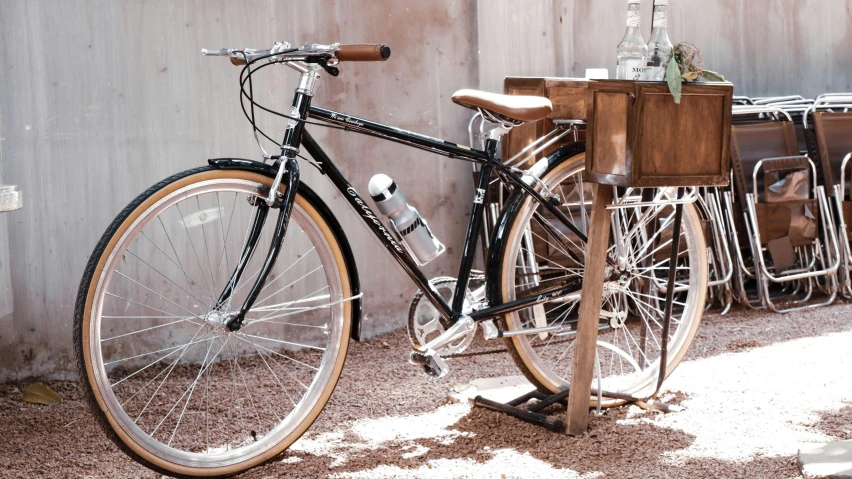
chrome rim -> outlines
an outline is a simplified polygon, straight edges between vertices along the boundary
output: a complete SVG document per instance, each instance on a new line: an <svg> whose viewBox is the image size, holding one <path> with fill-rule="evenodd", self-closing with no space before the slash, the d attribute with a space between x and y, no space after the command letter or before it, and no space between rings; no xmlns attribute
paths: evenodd
<svg viewBox="0 0 852 479"><path fill-rule="evenodd" d="M196 182L170 193L143 212L123 234L109 255L98 282L91 311L89 335L90 355L97 387L111 415L134 442L161 459L190 467L222 467L261 455L297 430L321 399L333 375L343 339L344 311L340 273L329 245L319 226L301 206L295 204L280 256L242 329L230 334L224 326L227 316L239 309L264 260L278 212L271 210L256 250L231 299L223 308L213 308L235 265L244 244L255 209L246 200L263 196L264 185L244 179L216 179Z"/></svg>
<svg viewBox="0 0 852 479"><path fill-rule="evenodd" d="M605 283L593 386L604 390L633 394L652 392L659 374L663 300L670 253L674 209L655 206L612 211L612 241L608 255L622 270L619 279ZM558 220L549 221L543 207L534 208L529 200L520 213L504 265L504 289L507 302L526 295L533 289L583 275L584 267L570 258L568 248L581 257L582 244L571 232L544 228L543 220L553 225ZM544 333L513 337L513 343L526 364L543 384L554 391L564 389L570 381L573 358L573 335L576 324L579 295L573 298L544 304L538 311L532 308L507 315L507 325L510 330L548 325L568 326L570 330L554 335ZM674 308L669 335L667 367L677 363L688 346L703 310L707 269L703 235L694 207L687 205L684 209L680 249L678 258ZM591 189L581 181L585 163L581 160L554 172L545 182L560 198L563 212L586 233L591 207ZM673 199L674 190L663 193Z"/></svg>

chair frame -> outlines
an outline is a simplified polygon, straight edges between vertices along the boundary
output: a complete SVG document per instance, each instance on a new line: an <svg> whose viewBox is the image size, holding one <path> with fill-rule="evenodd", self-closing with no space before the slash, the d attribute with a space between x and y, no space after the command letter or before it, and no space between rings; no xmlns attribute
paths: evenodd
<svg viewBox="0 0 852 479"><path fill-rule="evenodd" d="M840 293L847 298L852 298L852 247L846 231L847 223L843 213L843 202L846 197L847 185L846 167L852 157L852 152L848 152L841 163L839 183L831 185L823 185L827 188L832 188L834 192L832 205L838 222L836 230L838 239L842 240L840 249L842 266L840 268ZM844 112L852 111L852 92L848 93L829 93L818 96L803 114L803 126L807 130L811 127L816 128L815 124L809 125L808 120L810 115L819 111L832 111L840 109ZM815 150L819 151L819 145L814 145Z"/></svg>
<svg viewBox="0 0 852 479"><path fill-rule="evenodd" d="M759 201L758 176L766 164L780 158L766 158L757 162L753 169L751 191L746 193L745 218L745 232L738 232L733 212L735 203L732 189L724 193L729 239L736 259L734 263L736 280L732 282L739 301L754 309L766 309L782 313L828 305L835 300L838 288L836 275L840 262L840 254L833 220L823 186L817 184L816 166L811 159L804 155L783 158L806 158L811 185L809 199L816 199L821 217L820 224L820 234L811 245L797 246L795 250L800 264L798 268L782 272L775 271L765 256L767 250L761 241L756 205ZM790 114L778 105L749 105L733 107L733 115L757 115L759 119L792 121ZM789 301L790 307L782 307L770 290L772 284L785 285L793 289L784 296L803 294L801 298ZM741 233L746 233L751 252L753 265L748 267L738 238ZM758 285L756 298L749 297L745 282L753 278ZM816 302L811 301L815 289L822 289L828 296L824 301ZM781 100L792 102L797 106L808 101L800 97ZM739 180L732 174L732 182ZM819 278L826 278L821 285Z"/></svg>

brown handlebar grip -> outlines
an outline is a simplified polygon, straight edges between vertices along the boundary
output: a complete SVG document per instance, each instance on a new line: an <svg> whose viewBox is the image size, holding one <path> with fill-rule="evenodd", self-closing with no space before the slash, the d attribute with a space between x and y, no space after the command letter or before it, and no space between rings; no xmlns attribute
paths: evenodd
<svg viewBox="0 0 852 479"><path fill-rule="evenodd" d="M340 62L363 61L385 61L390 57L391 51L387 45L381 44L348 44L340 46L335 56Z"/></svg>
<svg viewBox="0 0 852 479"><path fill-rule="evenodd" d="M238 54L236 55L231 55L230 57L230 61L233 65L240 66L246 65L247 63L246 59Z"/></svg>

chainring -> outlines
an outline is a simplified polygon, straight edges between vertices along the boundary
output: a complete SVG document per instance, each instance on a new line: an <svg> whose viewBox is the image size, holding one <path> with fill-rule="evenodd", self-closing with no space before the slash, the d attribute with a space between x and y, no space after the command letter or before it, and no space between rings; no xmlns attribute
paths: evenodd
<svg viewBox="0 0 852 479"><path fill-rule="evenodd" d="M440 320L441 316L437 309L427 300L423 300L424 292L418 289L412 300L409 310L407 329L409 338L413 346L423 346L446 330ZM475 337L476 328L454 342L440 348L436 352L442 356L458 354L466 350ZM452 302L457 281L451 277L437 277L429 282L448 303ZM466 310L472 305L474 300L470 290L466 290L466 296L462 307Z"/></svg>

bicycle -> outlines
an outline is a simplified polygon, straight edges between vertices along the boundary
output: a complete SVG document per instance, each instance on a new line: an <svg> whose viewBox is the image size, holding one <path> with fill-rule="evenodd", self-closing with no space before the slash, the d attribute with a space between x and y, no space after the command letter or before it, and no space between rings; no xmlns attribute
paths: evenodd
<svg viewBox="0 0 852 479"><path fill-rule="evenodd" d="M226 49L201 53L226 56L242 67L240 99L255 135L273 141L254 121L256 109L283 117L287 123L277 156L264 152L263 161L228 158L208 160L208 165L176 174L152 186L124 208L104 233L86 266L75 306L75 348L89 406L108 436L133 459L158 472L187 476L228 476L259 465L283 452L306 431L324 408L341 373L350 339L359 337L362 295L355 261L344 231L322 199L300 180L300 158L327 177L428 300L417 312L423 320L409 359L432 377L443 377L449 370L443 358L464 351L481 323L486 339L502 338L520 370L542 391L564 391L570 377L571 347L582 280L588 196L582 179L584 144L564 146L526 170L498 162L497 143L513 126L548 116L551 102L539 97L512 97L468 90L457 92L453 101L483 113L492 127L482 150L426 136L311 105L321 72L337 77L339 64L349 61L385 61L391 54L387 45L307 45L297 48L278 42L268 50ZM659 374L669 374L686 353L704 308L707 271L704 238L695 209L686 204L676 267L676 311L669 336L661 342L662 294L666 292L673 209L664 202L673 199L673 189L617 190L620 207L614 215L596 362L598 386L629 395L652 390ZM428 280L406 235L428 226L422 219L401 230L374 212L304 126L319 125L365 134L481 165L457 278ZM251 75L264 67L283 63L301 73L291 110L286 114L264 107L253 99ZM490 181L500 181L510 194L491 237L483 289L468 289L482 219L485 190ZM383 191L370 191L377 202L391 197L396 186L388 183ZM668 342L667 358L661 370L661 344ZM255 254L262 243L270 245L266 255ZM273 222L269 210L279 210Z"/></svg>

